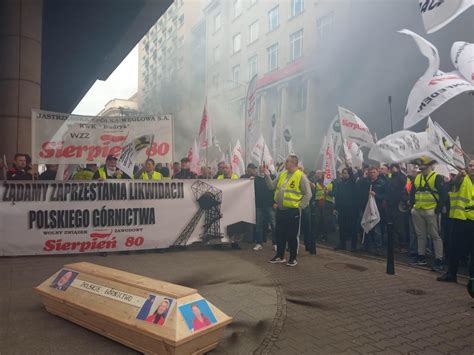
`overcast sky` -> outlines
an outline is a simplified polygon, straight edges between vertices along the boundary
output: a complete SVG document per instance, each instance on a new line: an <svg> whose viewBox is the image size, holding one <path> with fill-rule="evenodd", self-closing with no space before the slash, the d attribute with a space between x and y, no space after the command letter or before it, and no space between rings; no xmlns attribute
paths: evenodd
<svg viewBox="0 0 474 355"><path fill-rule="evenodd" d="M138 58L138 44L127 56L109 77L106 81L97 80L84 97L74 110L73 114L92 115L96 115L102 110L107 102L116 98L127 99L137 92Z"/></svg>

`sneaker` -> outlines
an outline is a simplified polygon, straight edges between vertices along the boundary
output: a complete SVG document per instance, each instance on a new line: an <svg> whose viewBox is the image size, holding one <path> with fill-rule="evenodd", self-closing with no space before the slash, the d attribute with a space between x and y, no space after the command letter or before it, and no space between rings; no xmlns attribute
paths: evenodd
<svg viewBox="0 0 474 355"><path fill-rule="evenodd" d="M283 258L281 258L277 256L273 257L270 261L269 259L269 263L275 264L280 263L284 263L287 261Z"/></svg>
<svg viewBox="0 0 474 355"><path fill-rule="evenodd" d="M424 256L418 256L416 263L417 266L426 266L427 264L426 260Z"/></svg>
<svg viewBox="0 0 474 355"><path fill-rule="evenodd" d="M254 251L258 251L263 249L263 246L260 244L256 244L254 248L253 249Z"/></svg>
<svg viewBox="0 0 474 355"><path fill-rule="evenodd" d="M457 281L457 277L454 275L447 273L446 273L441 276L437 277L437 279L435 280L442 282L449 282L456 283Z"/></svg>
<svg viewBox="0 0 474 355"><path fill-rule="evenodd" d="M439 272L444 271L444 268L442 259L436 259L433 264L431 269L432 271Z"/></svg>
<svg viewBox="0 0 474 355"><path fill-rule="evenodd" d="M287 266L293 267L297 265L297 263L296 259L291 259L286 263L286 267Z"/></svg>

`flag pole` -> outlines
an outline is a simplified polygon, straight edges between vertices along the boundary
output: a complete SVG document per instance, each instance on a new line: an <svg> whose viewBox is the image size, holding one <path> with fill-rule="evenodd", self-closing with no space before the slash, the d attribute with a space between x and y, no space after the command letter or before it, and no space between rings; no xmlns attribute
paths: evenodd
<svg viewBox="0 0 474 355"><path fill-rule="evenodd" d="M388 100L390 116L390 122L391 134L395 133L393 131L393 124L392 107L392 97L390 96L388 96Z"/></svg>

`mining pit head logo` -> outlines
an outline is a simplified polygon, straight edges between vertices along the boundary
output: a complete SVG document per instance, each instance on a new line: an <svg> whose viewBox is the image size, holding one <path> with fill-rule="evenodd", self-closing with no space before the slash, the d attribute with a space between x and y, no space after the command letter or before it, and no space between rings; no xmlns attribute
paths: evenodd
<svg viewBox="0 0 474 355"><path fill-rule="evenodd" d="M292 137L291 134L290 130L288 129L289 128L285 129L283 134L284 136L284 138L286 142L290 142Z"/></svg>
<svg viewBox="0 0 474 355"><path fill-rule="evenodd" d="M294 189L295 187L295 181L292 181L290 184L290 188Z"/></svg>

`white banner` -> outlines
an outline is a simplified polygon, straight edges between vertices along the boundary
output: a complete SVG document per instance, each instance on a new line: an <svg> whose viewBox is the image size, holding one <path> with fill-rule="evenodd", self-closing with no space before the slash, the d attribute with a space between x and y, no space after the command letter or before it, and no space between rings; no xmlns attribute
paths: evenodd
<svg viewBox="0 0 474 355"><path fill-rule="evenodd" d="M428 33L432 33L437 31L445 26L473 5L473 0L419 0L419 4L424 26L427 32Z"/></svg>
<svg viewBox="0 0 474 355"><path fill-rule="evenodd" d="M374 143L373 137L365 123L356 115L352 112L342 107L338 107L338 112L340 121L342 138L345 140L350 140L356 142L362 146L366 146L371 147Z"/></svg>
<svg viewBox="0 0 474 355"><path fill-rule="evenodd" d="M364 234L369 233L380 221L381 220L377 205L376 204L375 198L371 195L369 195L368 201L361 220L361 225L364 231Z"/></svg>
<svg viewBox="0 0 474 355"><path fill-rule="evenodd" d="M452 98L462 93L474 90L474 85L470 83L463 78L456 72L445 73L439 70L436 75L432 78L427 87L423 88L417 84L415 85L414 90L418 91L416 95L424 97L415 106L407 107L407 110L404 123L404 127L407 128L412 126L431 114L438 108Z"/></svg>
<svg viewBox="0 0 474 355"><path fill-rule="evenodd" d="M465 42L454 42L451 51L451 56L452 62L454 66L461 75L468 81L472 84L474 84L474 44Z"/></svg>
<svg viewBox="0 0 474 355"><path fill-rule="evenodd" d="M120 156L124 143L133 138L148 134L154 134L155 139L152 147L142 150L138 158L144 161L148 155L156 162L167 163L173 161L173 123L171 115L160 115L120 117L82 116L38 110L32 110L32 155L33 163L42 164L77 164L104 163L108 155Z"/></svg>
<svg viewBox="0 0 474 355"><path fill-rule="evenodd" d="M395 133L378 140L376 144L371 149L369 153L368 158L379 162L388 163L408 162L427 154L429 142L427 132L422 132L418 133L404 130L406 131L399 131Z"/></svg>
<svg viewBox="0 0 474 355"><path fill-rule="evenodd" d="M429 63L426 71L416 82L409 95L406 108L404 122L404 129L408 128L414 125L426 116L421 117L416 113L420 104L426 96L426 92L430 82L435 74L439 70L440 60L437 49L436 47L419 35L407 29L404 29L398 32L407 35L413 38L419 49L422 55L428 59Z"/></svg>
<svg viewBox="0 0 474 355"><path fill-rule="evenodd" d="M201 240L201 236L211 234L219 240L219 233L225 242L229 240L226 233L228 226L241 221L255 224L254 191L254 182L249 180L175 180L150 182L120 181L114 182L18 182L8 181L0 186L0 256L108 252L126 250L143 250L190 244ZM207 212L199 207L197 200L205 193L209 194L218 204L221 216L219 225L212 225L212 230L205 230L204 221Z"/></svg>
<svg viewBox="0 0 474 355"><path fill-rule="evenodd" d="M130 177L134 177L134 168L136 163L144 163L137 161L138 156L141 151L146 148L150 149L153 142L154 136L152 135L144 135L139 137L129 137L130 140L123 147L120 156L117 162L117 168L119 169Z"/></svg>
<svg viewBox="0 0 474 355"><path fill-rule="evenodd" d="M246 152L247 158L249 154L260 134L260 129L259 125L257 121L256 102L257 76L256 73L251 80L248 85L245 108L246 108L245 122L246 130L246 139L245 146Z"/></svg>

